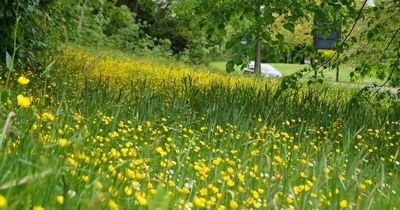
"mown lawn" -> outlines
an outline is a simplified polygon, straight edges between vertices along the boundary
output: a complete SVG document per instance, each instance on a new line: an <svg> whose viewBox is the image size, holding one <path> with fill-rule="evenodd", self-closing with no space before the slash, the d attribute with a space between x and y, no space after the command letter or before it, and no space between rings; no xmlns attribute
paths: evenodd
<svg viewBox="0 0 400 210"><path fill-rule="evenodd" d="M350 83L364 84L383 83L379 79L372 77L359 78L355 81L351 81L350 73L353 71L353 68L349 66L342 66L339 70L339 82ZM305 68L307 65L295 64L275 63L271 63L271 65L281 72L283 76L287 76ZM210 68L211 69L218 72L225 72L225 68L226 62L222 61L214 61L209 64ZM336 69L325 69L324 72L324 81L331 82L336 81ZM236 68L236 71L231 74L240 75L243 73L239 68ZM314 75L313 71L305 78L308 78Z"/></svg>

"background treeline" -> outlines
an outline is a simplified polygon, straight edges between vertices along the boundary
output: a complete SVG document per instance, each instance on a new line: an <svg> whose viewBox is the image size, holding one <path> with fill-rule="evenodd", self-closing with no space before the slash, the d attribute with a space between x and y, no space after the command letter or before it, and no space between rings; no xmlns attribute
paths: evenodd
<svg viewBox="0 0 400 210"><path fill-rule="evenodd" d="M225 51L225 45L228 40L234 37L237 29L228 26L228 32L227 37L222 36L218 38L209 36L195 10L198 5L195 1L110 0L20 0L16 1L7 0L0 2L0 34L2 38L0 42L0 51L3 56L5 52L13 52L14 44L16 40L17 56L20 62L31 64L41 60L37 56L50 56L51 50L61 42L70 42L83 45L112 48L139 54L146 54L168 56L173 55L182 60L196 64L206 64L213 58L225 58L242 51L241 46ZM273 62L282 62L291 61L287 55L304 47L304 40L310 41L310 28L299 27L300 32L293 38L287 38L291 41L286 48L282 49L278 47L263 51L264 59ZM253 52L249 50L249 57ZM309 26L309 22L304 23Z"/></svg>
<svg viewBox="0 0 400 210"><path fill-rule="evenodd" d="M65 0L6 0L0 2L0 49L1 55L5 55L5 51L11 54L16 47L16 57L19 62L32 65L41 60L40 57L51 55L51 50L61 42L71 42L82 45L88 45L92 47L107 47L139 54L148 54L166 56L174 55L179 58L186 61L190 60L195 64L207 63L210 54L220 55L221 40L213 39L207 39L204 32L202 32L190 12L190 8L184 3L179 3L172 1L132 0Z"/></svg>

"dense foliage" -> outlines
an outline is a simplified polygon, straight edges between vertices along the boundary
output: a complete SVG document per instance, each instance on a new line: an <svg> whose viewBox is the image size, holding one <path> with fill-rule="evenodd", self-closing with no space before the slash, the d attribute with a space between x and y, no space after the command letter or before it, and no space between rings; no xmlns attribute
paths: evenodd
<svg viewBox="0 0 400 210"><path fill-rule="evenodd" d="M48 36L52 36L49 31L53 22L50 17L54 9L53 0L42 1L36 0L20 0L16 1L10 0L0 1L0 51L2 63L5 63L6 52L18 58L18 64L34 65L38 60L37 56L45 50L50 44L47 40Z"/></svg>
<svg viewBox="0 0 400 210"><path fill-rule="evenodd" d="M72 42L84 45L118 49L137 54L150 54L166 56L175 55L185 61L197 64L203 64L208 62L211 55L220 54L221 39L206 39L204 33L189 14L194 5L190 2L146 1L112 1L96 0L92 1L82 0L70 0L67 5L62 0L41 1L32 0L28 1L7 1L0 3L0 21L2 25L0 31L3 38L0 44L0 52L3 56L7 52L12 53L15 48L17 59L29 59L29 62L23 61L23 63L31 65L35 62L42 61L59 42Z"/></svg>
<svg viewBox="0 0 400 210"><path fill-rule="evenodd" d="M389 85L395 87L400 85L400 14L400 1L390 0L385 1L373 8L365 8L363 13L363 19L359 21L358 25L361 25L349 42L347 48L350 52L344 59L345 62L352 62L358 65L357 66L354 76L362 76L375 75Z"/></svg>

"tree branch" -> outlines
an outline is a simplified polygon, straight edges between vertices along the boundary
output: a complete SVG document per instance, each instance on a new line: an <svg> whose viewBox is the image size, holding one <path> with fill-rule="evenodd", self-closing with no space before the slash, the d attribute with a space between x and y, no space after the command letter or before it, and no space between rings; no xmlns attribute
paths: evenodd
<svg viewBox="0 0 400 210"><path fill-rule="evenodd" d="M393 67L388 77L384 83L380 85L378 89L376 91L372 96L376 95L383 87L384 86L390 81L395 71L397 71L399 69L400 53L400 44L399 42L399 47L396 61L393 63Z"/></svg>

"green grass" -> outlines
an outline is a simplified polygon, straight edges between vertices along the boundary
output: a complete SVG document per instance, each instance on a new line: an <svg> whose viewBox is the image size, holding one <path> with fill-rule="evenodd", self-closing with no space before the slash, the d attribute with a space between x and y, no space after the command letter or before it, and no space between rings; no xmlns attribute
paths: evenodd
<svg viewBox="0 0 400 210"><path fill-rule="evenodd" d="M353 70L353 68L349 66L341 66L339 69L339 82L349 83L364 84L382 83L382 81L376 78L371 77L359 78L353 82L351 80L350 74ZM281 72L283 76L286 76L297 72L305 68L307 65L295 64L273 63L269 63L274 67ZM217 72L226 72L225 69L226 62L222 61L214 61L209 64L210 69ZM336 69L325 69L323 72L325 81L330 82L336 81ZM232 73L236 75L241 75L242 73L238 67L236 71ZM308 78L314 75L312 71L307 77Z"/></svg>
<svg viewBox="0 0 400 210"><path fill-rule="evenodd" d="M400 130L400 103L389 99L364 101L353 97L354 90L324 87L283 92L280 96L276 91L276 87L269 81L257 80L247 83L232 83L254 78L244 77L217 77L195 70L191 76L178 69L171 73L167 73L170 67L124 56L111 59L81 52L77 54L67 53L60 57L44 92L44 77L25 74L32 81L26 86L21 86L16 81L19 75L11 77L11 88L5 89L3 81L0 85L1 101L1 125L5 125L6 113L15 111L17 117L0 150L0 202L1 209L32 209L39 206L50 209L182 209L186 206L192 209L220 208L261 209L338 209L347 201L346 209L391 209L399 205L400 182L398 162ZM32 97L32 105L25 108L18 105L16 98L19 93ZM92 72L103 67L106 71L99 77ZM136 63L142 67L131 67ZM61 204L57 198L65 199Z"/></svg>

